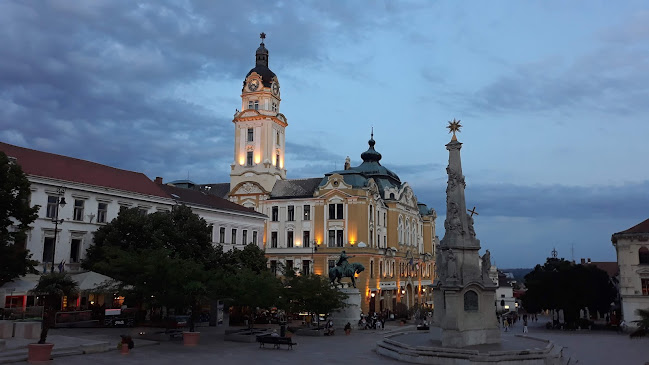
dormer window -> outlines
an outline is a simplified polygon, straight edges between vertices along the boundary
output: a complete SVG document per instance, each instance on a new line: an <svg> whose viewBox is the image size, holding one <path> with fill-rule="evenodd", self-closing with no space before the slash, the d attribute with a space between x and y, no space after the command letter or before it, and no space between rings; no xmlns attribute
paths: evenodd
<svg viewBox="0 0 649 365"><path fill-rule="evenodd" d="M250 100L248 104L248 109L252 109L257 110L259 109L259 101L257 100L253 100L255 101Z"/></svg>

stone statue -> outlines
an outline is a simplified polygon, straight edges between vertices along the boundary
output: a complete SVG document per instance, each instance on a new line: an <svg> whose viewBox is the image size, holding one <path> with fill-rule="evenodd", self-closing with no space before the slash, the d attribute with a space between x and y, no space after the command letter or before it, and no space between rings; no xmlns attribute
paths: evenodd
<svg viewBox="0 0 649 365"><path fill-rule="evenodd" d="M472 217L472 216L467 213L468 230L471 237L476 237L476 234L474 228L474 221Z"/></svg>
<svg viewBox="0 0 649 365"><path fill-rule="evenodd" d="M437 277L440 281L444 281L446 277L446 261L444 257L444 253L441 250L439 246L437 246L436 251L436 271Z"/></svg>
<svg viewBox="0 0 649 365"><path fill-rule="evenodd" d="M447 277L451 279L456 279L457 277L457 266L455 254L454 254L452 249L449 249L447 253L446 263L447 267Z"/></svg>
<svg viewBox="0 0 649 365"><path fill-rule="evenodd" d="M482 275L483 279L488 278L489 278L489 272L491 267L490 258L490 251L486 250L485 254L482 257Z"/></svg>

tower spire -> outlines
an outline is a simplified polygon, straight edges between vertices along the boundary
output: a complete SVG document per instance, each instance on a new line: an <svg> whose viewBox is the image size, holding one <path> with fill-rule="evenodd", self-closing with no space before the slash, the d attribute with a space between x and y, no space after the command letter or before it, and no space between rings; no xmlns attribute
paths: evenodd
<svg viewBox="0 0 649 365"><path fill-rule="evenodd" d="M268 57L269 53L265 46L264 42L266 37L266 35L263 31L260 35L261 42L256 52L256 65L259 66L263 66L268 67Z"/></svg>

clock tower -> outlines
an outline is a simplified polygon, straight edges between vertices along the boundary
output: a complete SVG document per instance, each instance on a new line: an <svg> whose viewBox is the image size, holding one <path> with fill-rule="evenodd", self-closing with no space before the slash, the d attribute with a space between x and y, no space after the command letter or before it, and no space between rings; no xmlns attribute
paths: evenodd
<svg viewBox="0 0 649 365"><path fill-rule="evenodd" d="M269 53L264 44L265 33L261 33L261 43L256 52L256 66L249 71L244 80L241 96L242 101L241 110L235 113L233 121L235 128L234 160L231 166L230 194L241 194L237 191L245 185L247 192L252 189L261 193L270 193L276 181L286 179L285 156L285 129L288 125L286 117L280 113L280 85L276 76L268 67L268 59Z"/></svg>

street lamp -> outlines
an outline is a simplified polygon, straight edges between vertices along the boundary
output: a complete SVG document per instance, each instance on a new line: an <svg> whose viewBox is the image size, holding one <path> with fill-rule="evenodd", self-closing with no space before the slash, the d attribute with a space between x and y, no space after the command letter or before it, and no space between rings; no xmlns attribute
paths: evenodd
<svg viewBox="0 0 649 365"><path fill-rule="evenodd" d="M59 223L63 223L64 220L62 219L59 220L59 206L63 208L66 204L65 198L63 196L57 197L56 202L55 216L53 220L55 225L54 240L52 247L52 261L51 272L54 273L55 257L55 249L57 240L58 228ZM65 188L60 187L56 189L58 195L63 195L65 192Z"/></svg>

